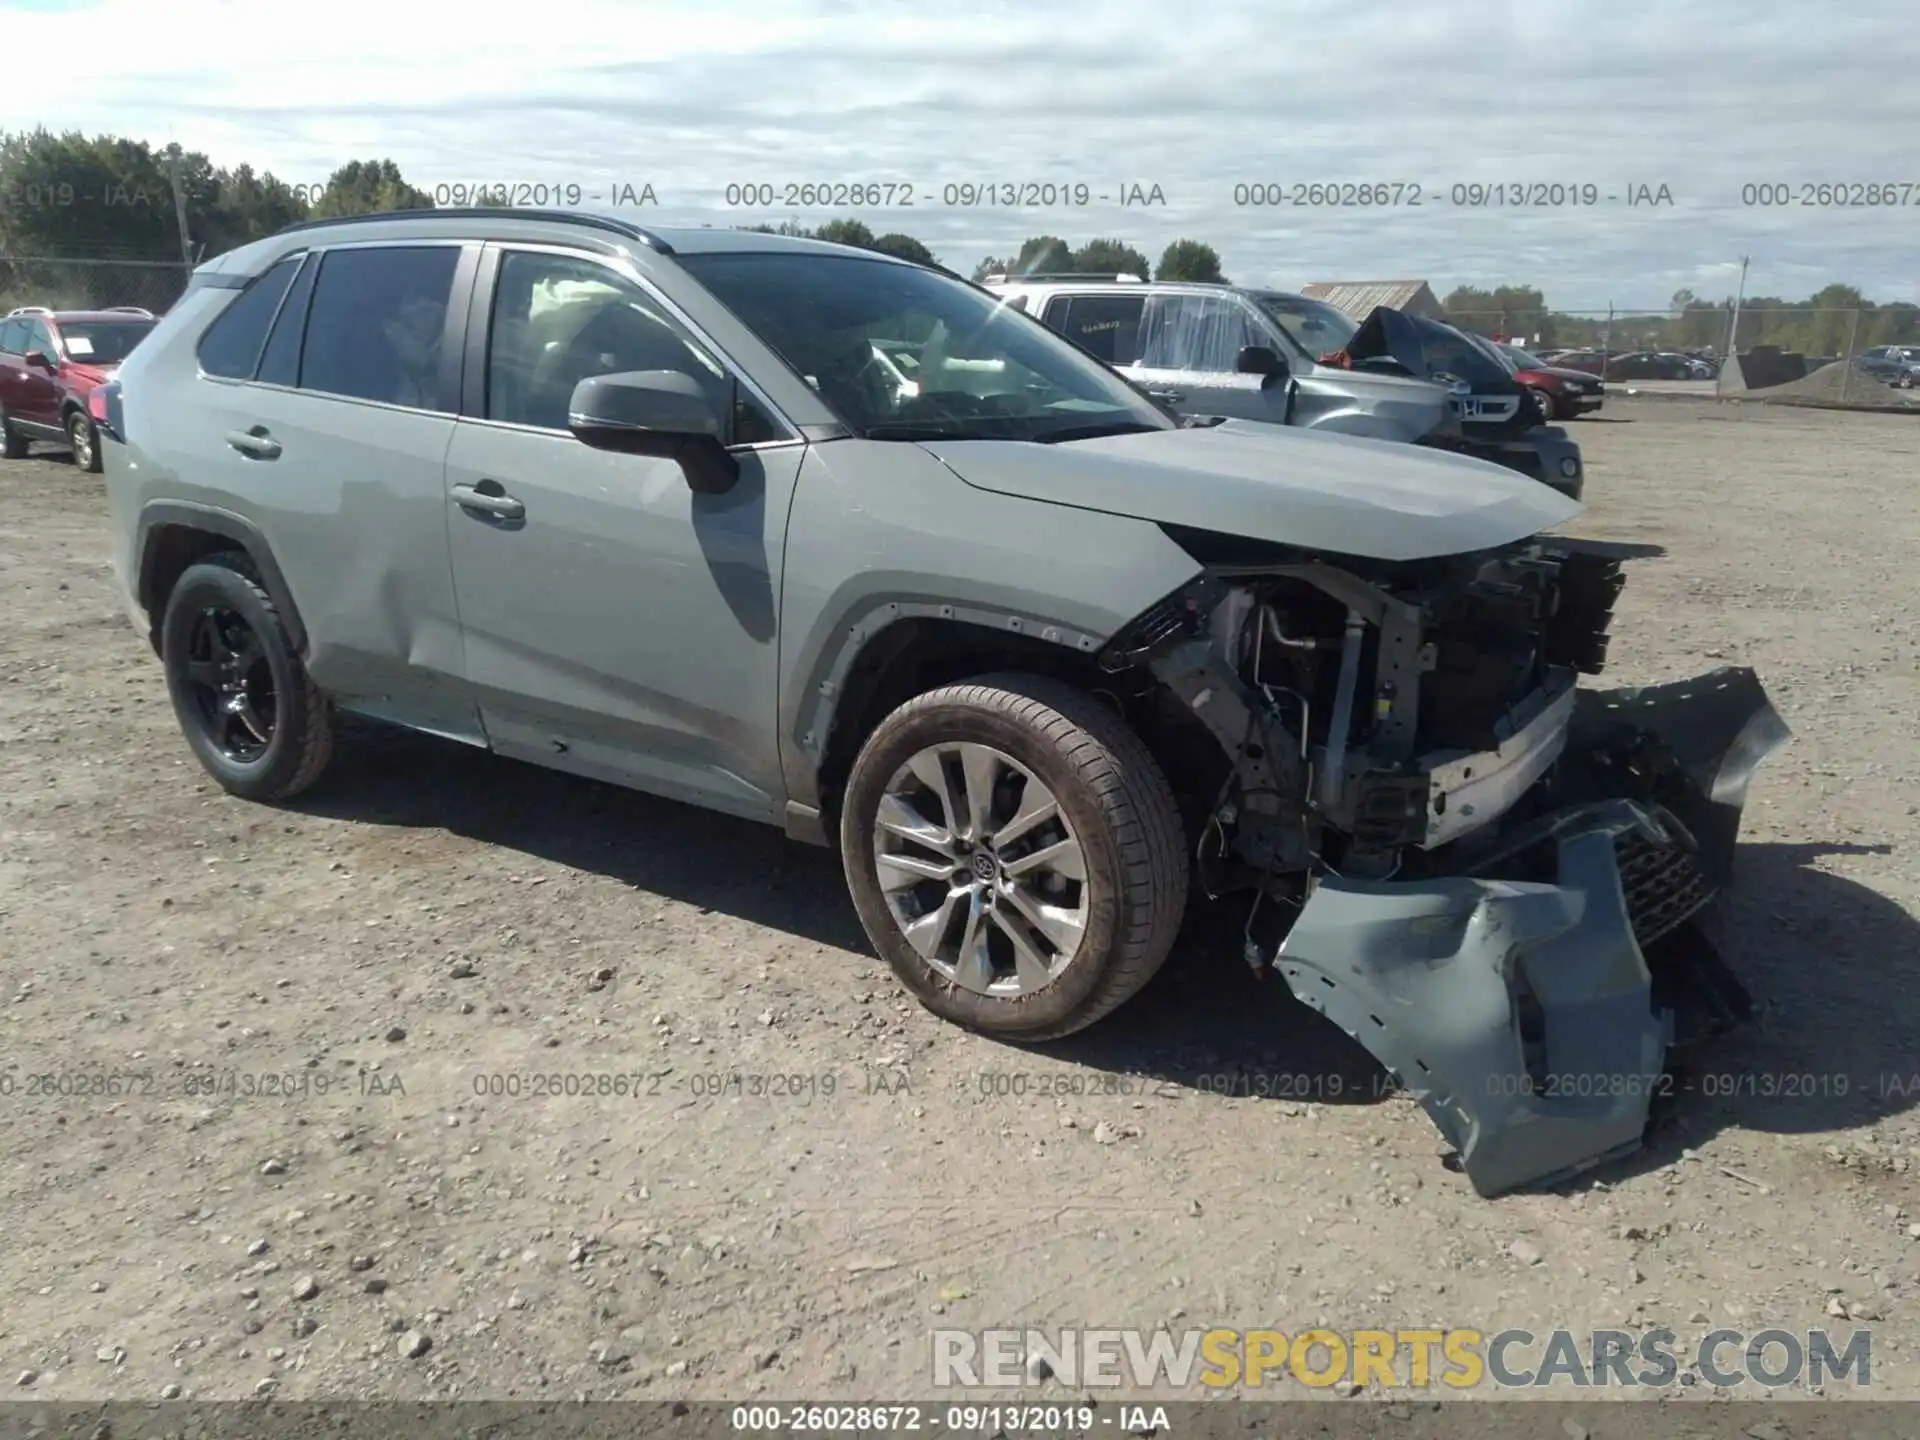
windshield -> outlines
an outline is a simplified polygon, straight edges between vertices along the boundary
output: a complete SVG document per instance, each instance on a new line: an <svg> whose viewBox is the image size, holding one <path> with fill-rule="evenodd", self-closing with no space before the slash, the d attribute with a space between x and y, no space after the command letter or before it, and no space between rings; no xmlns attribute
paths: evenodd
<svg viewBox="0 0 1920 1440"><path fill-rule="evenodd" d="M972 438L1053 441L1129 431L1175 429L1179 422L1109 369L1033 319L973 286L925 268L860 257L794 252L683 254L678 262L772 348L860 435L877 439Z"/></svg>
<svg viewBox="0 0 1920 1440"><path fill-rule="evenodd" d="M60 323L60 340L69 359L85 364L110 365L122 362L138 342L154 328L155 321L69 322Z"/></svg>
<svg viewBox="0 0 1920 1440"><path fill-rule="evenodd" d="M1303 349L1314 358L1345 349L1358 328L1358 324L1343 312L1328 304L1301 296L1278 294L1255 294L1254 301Z"/></svg>

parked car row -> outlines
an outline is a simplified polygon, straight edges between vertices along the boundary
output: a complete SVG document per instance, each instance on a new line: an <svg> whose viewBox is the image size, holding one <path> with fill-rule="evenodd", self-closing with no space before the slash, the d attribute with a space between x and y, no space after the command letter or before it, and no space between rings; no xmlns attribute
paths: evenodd
<svg viewBox="0 0 1920 1440"><path fill-rule="evenodd" d="M1609 352L1587 349L1550 352L1542 358L1554 368L1577 371L1609 380L1705 380L1717 377L1720 363L1713 357L1670 352L1645 351Z"/></svg>
<svg viewBox="0 0 1920 1440"><path fill-rule="evenodd" d="M1296 294L1248 287L1071 274L988 278L984 288L1039 319L1182 414L1257 420L1331 433L1413 443L1465 452L1517 469L1578 499L1585 481L1578 445L1540 412L1537 394L1519 383L1506 363L1474 337L1452 327L1382 307L1358 324L1331 305Z"/></svg>
<svg viewBox="0 0 1920 1440"><path fill-rule="evenodd" d="M1920 346L1889 345L1873 347L1862 353L1857 364L1862 371L1897 388L1912 389L1920 375Z"/></svg>

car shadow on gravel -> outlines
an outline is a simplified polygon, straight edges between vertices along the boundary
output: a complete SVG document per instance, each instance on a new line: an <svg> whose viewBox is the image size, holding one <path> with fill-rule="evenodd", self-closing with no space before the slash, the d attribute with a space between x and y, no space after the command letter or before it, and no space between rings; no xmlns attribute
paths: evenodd
<svg viewBox="0 0 1920 1440"><path fill-rule="evenodd" d="M1722 951L1759 1006L1753 1023L1710 1041L1674 1079L1641 1153L1592 1173L1605 1181L1664 1165L1724 1128L1808 1134L1854 1128L1920 1104L1920 995L1912 958L1920 952L1920 921L1878 891L1819 867L1822 857L1887 853L1874 845L1746 843L1724 913ZM501 849L613 878L624 885L862 956L872 956L832 852L788 841L777 829L518 762L410 732L354 723L328 782L292 808L371 825L438 828ZM1382 1068L1359 1043L1298 1002L1272 972L1257 973L1240 959L1247 900L1195 898L1169 961L1142 993L1098 1026L1041 1048L1051 1058L1206 1092L1285 1103L1370 1104L1395 1093Z"/></svg>
<svg viewBox="0 0 1920 1440"><path fill-rule="evenodd" d="M1847 842L1745 843L1739 853L1736 879L1726 896L1719 940L1725 960L1753 995L1757 1013L1752 1022L1710 1041L1675 1071L1641 1153L1595 1175L1607 1180L1670 1163L1690 1148L1727 1129L1787 1135L1828 1134L1858 1129L1920 1107L1920 990L1914 957L1920 954L1920 919L1877 889L1820 867L1823 858L1891 855L1892 846Z"/></svg>
<svg viewBox="0 0 1920 1440"><path fill-rule="evenodd" d="M836 856L821 848L789 841L777 828L510 759L426 735L354 719L344 722L338 753L325 782L288 806L303 813L374 825L435 828L500 849L502 871L513 869L512 852L610 878L634 889L748 921L827 946L871 954L846 892Z"/></svg>

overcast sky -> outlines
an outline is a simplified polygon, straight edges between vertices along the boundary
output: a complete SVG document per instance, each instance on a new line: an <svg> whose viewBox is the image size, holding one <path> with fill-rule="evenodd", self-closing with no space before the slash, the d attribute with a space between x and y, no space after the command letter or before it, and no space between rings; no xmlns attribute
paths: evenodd
<svg viewBox="0 0 1920 1440"><path fill-rule="evenodd" d="M0 107L0 125L122 132L315 184L346 159L392 157L421 188L521 181L610 198L614 184L652 185L660 225L827 219L848 209L726 209L728 183L879 182L912 190L912 208L858 212L877 231L905 229L962 271L1034 234L1120 237L1155 258L1169 240L1190 235L1215 244L1231 279L1293 287L1314 279L1428 278L1442 294L1456 283L1535 283L1559 309L1662 303L1682 286L1714 299L1733 293L1742 254L1753 257L1747 292L1802 298L1830 281L1858 283L1872 299L1920 299L1920 14L1910 0L1665 0L1421 0L1219 0L1193 5L978 0L950 7L902 0L760 0L664 5L597 0L492 7L441 0L331 0L313 11L274 0L0 0L10 55L66 58L20 70ZM1417 184L1423 203L1376 210L1235 205L1235 185L1317 182ZM942 205L947 185L1026 181L1089 186L1092 204L1016 210ZM1454 185L1595 185L1597 206L1454 205ZM1904 207L1800 205L1802 186L1844 182L1905 185ZM1787 206L1744 205L1743 185L1784 185ZM1117 197L1134 184L1166 203L1122 208ZM1674 203L1630 207L1639 186Z"/></svg>

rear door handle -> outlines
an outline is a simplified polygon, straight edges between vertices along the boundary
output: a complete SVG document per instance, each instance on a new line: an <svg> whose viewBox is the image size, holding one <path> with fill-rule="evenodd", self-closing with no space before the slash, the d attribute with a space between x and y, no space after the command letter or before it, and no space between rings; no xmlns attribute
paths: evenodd
<svg viewBox="0 0 1920 1440"><path fill-rule="evenodd" d="M1180 403L1186 399L1185 392L1169 389L1156 388L1147 390L1146 394L1169 403Z"/></svg>
<svg viewBox="0 0 1920 1440"><path fill-rule="evenodd" d="M505 494L498 482L487 480L475 485L454 485L450 492L455 501L466 509L504 519L519 519L524 517L525 507L523 503Z"/></svg>
<svg viewBox="0 0 1920 1440"><path fill-rule="evenodd" d="M263 425L256 425L247 430L228 432L225 437L226 443L233 449L250 458L269 460L277 459L282 454L282 446L271 438L268 429Z"/></svg>

